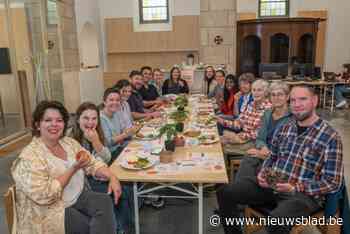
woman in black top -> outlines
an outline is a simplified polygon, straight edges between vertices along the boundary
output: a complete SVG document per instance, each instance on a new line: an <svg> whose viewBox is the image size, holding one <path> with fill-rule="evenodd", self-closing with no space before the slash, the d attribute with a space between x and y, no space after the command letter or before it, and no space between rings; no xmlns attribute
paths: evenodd
<svg viewBox="0 0 350 234"><path fill-rule="evenodd" d="M170 78L164 81L164 83L162 87L162 94L164 95L168 94L172 94L189 93L189 89L186 81L182 79L181 78L181 72L179 68L177 67L173 67L170 72Z"/></svg>

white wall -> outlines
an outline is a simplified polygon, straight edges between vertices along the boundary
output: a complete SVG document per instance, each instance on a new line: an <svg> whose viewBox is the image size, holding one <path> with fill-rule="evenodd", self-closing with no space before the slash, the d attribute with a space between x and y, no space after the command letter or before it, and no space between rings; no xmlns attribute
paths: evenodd
<svg viewBox="0 0 350 234"><path fill-rule="evenodd" d="M99 3L101 1L91 0L75 0L75 5L76 19L78 38L79 45L81 45L81 33L86 22L90 22L95 28L98 33L99 46L100 56L100 65L103 66L103 43L102 38L103 32L101 28L100 18Z"/></svg>
<svg viewBox="0 0 350 234"><path fill-rule="evenodd" d="M350 29L347 23L349 20L350 4L350 0L312 0L314 1L306 0L290 0L290 16L296 18L298 11L307 10L328 10L327 32L326 37L325 60L325 65L324 69L330 71L339 71L343 63L350 63L350 43L348 42L350 37ZM258 0L237 0L237 9L238 13L243 12L254 12L258 13Z"/></svg>

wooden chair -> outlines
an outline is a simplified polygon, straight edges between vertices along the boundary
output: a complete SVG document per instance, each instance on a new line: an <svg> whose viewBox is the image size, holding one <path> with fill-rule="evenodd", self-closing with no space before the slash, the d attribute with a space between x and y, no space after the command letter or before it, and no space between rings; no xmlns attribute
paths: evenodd
<svg viewBox="0 0 350 234"><path fill-rule="evenodd" d="M9 187L8 191L4 194L4 200L6 215L8 225L9 233L14 234L17 232L16 227L17 222L16 209L16 205L15 207L16 201L15 187L14 185L10 187Z"/></svg>
<svg viewBox="0 0 350 234"><path fill-rule="evenodd" d="M246 218L254 218L265 217L267 216L269 212L269 208L263 208L259 207L259 208L258 208L249 207L245 208L244 214ZM322 226L317 226L316 228L323 234L340 234L341 232L341 226L339 225L326 225ZM263 228L263 226L262 226L257 223L255 224L251 224L247 225L247 223L244 227L244 234L251 234ZM290 233L291 234L301 234L307 227L308 226L299 225L295 225L292 229ZM325 211L321 210L310 216L313 218L320 218L324 216L324 212ZM338 210L335 216L339 218L339 210Z"/></svg>

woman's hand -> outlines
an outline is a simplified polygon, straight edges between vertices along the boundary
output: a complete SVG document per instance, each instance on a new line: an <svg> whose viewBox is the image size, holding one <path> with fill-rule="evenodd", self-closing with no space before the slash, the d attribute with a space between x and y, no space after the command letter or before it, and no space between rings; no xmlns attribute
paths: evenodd
<svg viewBox="0 0 350 234"><path fill-rule="evenodd" d="M84 132L84 136L88 141L92 143L95 142L99 141L99 137L97 132L96 129L86 129L82 132Z"/></svg>
<svg viewBox="0 0 350 234"><path fill-rule="evenodd" d="M239 120L234 120L233 123L233 127L237 129L240 129L241 128L241 124Z"/></svg>
<svg viewBox="0 0 350 234"><path fill-rule="evenodd" d="M82 150L78 152L76 156L76 162L73 166L75 170L83 169L84 168L89 165L89 164L91 160L90 155L86 152Z"/></svg>
<svg viewBox="0 0 350 234"><path fill-rule="evenodd" d="M261 148L260 151L260 156L264 157L264 158L268 157L271 153L269 149L265 146Z"/></svg>
<svg viewBox="0 0 350 234"><path fill-rule="evenodd" d="M118 204L119 199L122 193L121 185L120 184L118 180L113 176L111 176L109 180L108 190L108 194L111 194L113 191L114 197L114 203L117 204Z"/></svg>
<svg viewBox="0 0 350 234"><path fill-rule="evenodd" d="M225 125L225 120L224 119L220 117L216 117L217 122L222 125Z"/></svg>

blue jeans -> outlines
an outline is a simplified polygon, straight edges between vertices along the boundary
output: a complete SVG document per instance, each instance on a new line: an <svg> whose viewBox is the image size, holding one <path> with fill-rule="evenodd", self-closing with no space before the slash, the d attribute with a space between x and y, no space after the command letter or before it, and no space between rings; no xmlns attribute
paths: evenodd
<svg viewBox="0 0 350 234"><path fill-rule="evenodd" d="M342 95L345 93L350 93L350 86L346 85L336 85L335 90L335 96L336 104L338 104L343 101L346 101L345 97Z"/></svg>
<svg viewBox="0 0 350 234"><path fill-rule="evenodd" d="M133 220L134 215L133 210L133 186L126 183L122 183L122 194L117 205L114 204L114 212L117 225L117 230L119 231L123 231L127 233L130 233L134 224L134 218ZM108 181L100 181L96 180L92 177L88 177L88 180L91 187L93 191L103 193L107 193L108 189ZM114 203L114 198L112 194L111 197Z"/></svg>

